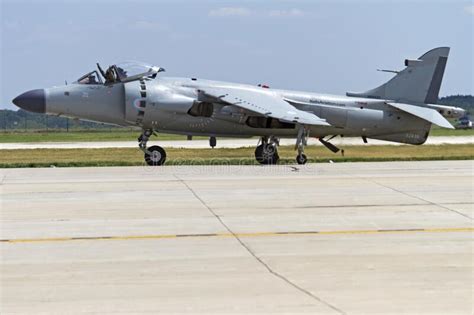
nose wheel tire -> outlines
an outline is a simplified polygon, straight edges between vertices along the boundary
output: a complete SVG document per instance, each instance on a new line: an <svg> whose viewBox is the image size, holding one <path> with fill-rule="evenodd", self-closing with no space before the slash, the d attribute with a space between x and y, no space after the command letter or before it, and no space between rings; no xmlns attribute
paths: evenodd
<svg viewBox="0 0 474 315"><path fill-rule="evenodd" d="M277 149L275 145L267 144L262 144L258 146L257 147L255 151L255 157L257 161L261 164L266 165L270 165L277 164L279 159L279 157Z"/></svg>
<svg viewBox="0 0 474 315"><path fill-rule="evenodd" d="M307 158L305 154L300 154L298 155L297 155L296 159L297 163L301 165L306 164L307 160Z"/></svg>
<svg viewBox="0 0 474 315"><path fill-rule="evenodd" d="M166 153L164 149L162 147L158 146L152 146L148 148L147 148L145 152L144 158L146 163L151 166L159 166L164 164L166 160Z"/></svg>

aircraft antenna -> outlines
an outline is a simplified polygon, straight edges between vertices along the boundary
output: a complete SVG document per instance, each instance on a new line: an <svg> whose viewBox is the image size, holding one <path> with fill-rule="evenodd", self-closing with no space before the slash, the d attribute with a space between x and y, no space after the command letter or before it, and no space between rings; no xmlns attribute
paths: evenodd
<svg viewBox="0 0 474 315"><path fill-rule="evenodd" d="M382 69L376 69L377 71L384 72L393 73L397 74L401 71L392 70Z"/></svg>

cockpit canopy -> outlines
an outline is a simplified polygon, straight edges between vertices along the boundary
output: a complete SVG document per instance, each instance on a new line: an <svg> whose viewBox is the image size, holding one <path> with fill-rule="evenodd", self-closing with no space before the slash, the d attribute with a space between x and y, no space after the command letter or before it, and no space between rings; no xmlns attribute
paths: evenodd
<svg viewBox="0 0 474 315"><path fill-rule="evenodd" d="M103 82L102 78L98 73L96 70L94 70L80 77L76 82L76 83L81 84L86 84L90 85L95 84L103 84Z"/></svg>
<svg viewBox="0 0 474 315"><path fill-rule="evenodd" d="M77 80L77 84L111 84L121 82L123 83L138 80L146 77L153 79L160 72L165 71L164 69L159 67L140 62L128 61L109 66L105 72L97 62L98 71L96 70L90 72L84 75Z"/></svg>

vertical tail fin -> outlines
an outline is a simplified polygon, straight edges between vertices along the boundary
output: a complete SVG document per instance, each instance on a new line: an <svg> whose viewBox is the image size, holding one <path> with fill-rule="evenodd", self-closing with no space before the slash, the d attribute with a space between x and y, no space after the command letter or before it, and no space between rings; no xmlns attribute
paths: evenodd
<svg viewBox="0 0 474 315"><path fill-rule="evenodd" d="M361 93L352 93L348 92L346 96L377 98L393 100L398 102L417 103L427 103L436 104L449 53L449 47L440 47L431 50L424 54L416 60L405 60L405 64L406 68L399 72L390 80L377 88Z"/></svg>

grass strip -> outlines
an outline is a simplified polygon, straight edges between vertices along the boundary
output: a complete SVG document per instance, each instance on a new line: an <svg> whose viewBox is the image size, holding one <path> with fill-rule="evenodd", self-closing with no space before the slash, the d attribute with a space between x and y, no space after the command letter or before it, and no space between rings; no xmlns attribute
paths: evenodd
<svg viewBox="0 0 474 315"><path fill-rule="evenodd" d="M140 134L140 131L134 131L118 129L114 131L72 131L68 132L62 131L51 131L47 132L43 131L8 132L0 132L0 143L15 143L60 142L88 142L111 141L136 141ZM163 134L159 133L159 140L185 140L188 138L183 135ZM193 137L193 139L208 139L208 137Z"/></svg>
<svg viewBox="0 0 474 315"><path fill-rule="evenodd" d="M96 166L139 166L144 165L143 154L140 150L131 148L113 148L111 149L33 149L11 150L0 150L0 168L37 167L73 167ZM408 145L396 146L349 146L345 148L344 157L340 154L335 154L320 146L309 146L305 151L310 163L345 162L374 161L410 161L433 160L467 160L474 159L474 146L469 144L446 144L442 145L432 145L412 146ZM172 148L166 149L167 155L166 165L256 165L253 148L242 148L232 149L228 148L202 149L185 149ZM291 146L283 146L279 148L280 164L296 164L295 159L296 153Z"/></svg>

